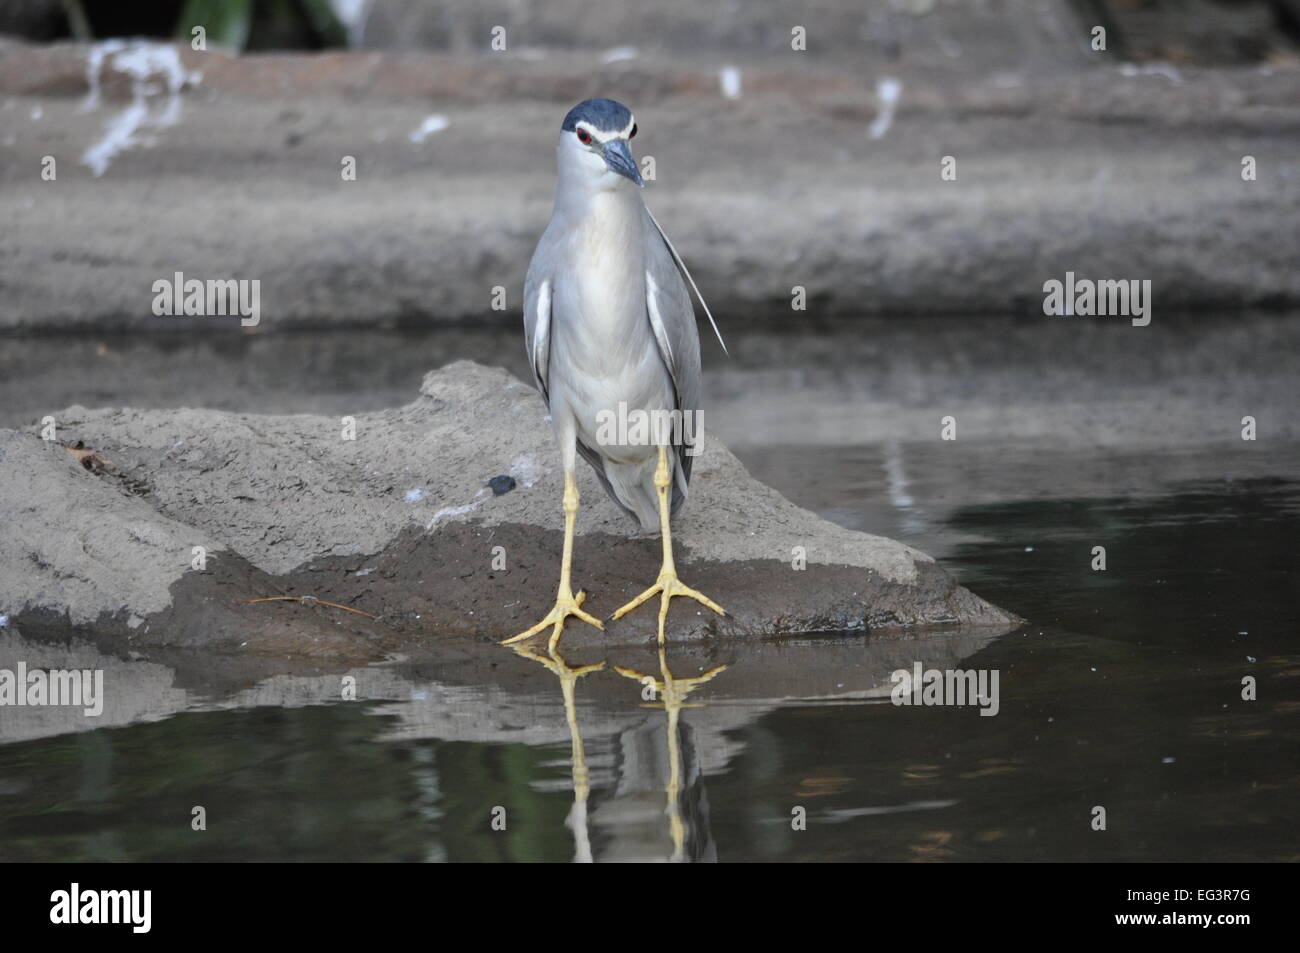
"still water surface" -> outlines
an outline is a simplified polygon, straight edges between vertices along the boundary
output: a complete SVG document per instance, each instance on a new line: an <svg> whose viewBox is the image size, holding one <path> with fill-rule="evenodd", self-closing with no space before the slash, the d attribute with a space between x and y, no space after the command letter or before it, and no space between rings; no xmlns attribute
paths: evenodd
<svg viewBox="0 0 1300 953"><path fill-rule="evenodd" d="M760 698L726 682L745 673L726 669L690 692L686 707L642 706L641 685L608 668L572 679L576 731L570 732L560 671L534 709L555 731L543 742L466 741L460 728L439 737L438 724L403 727L399 701L180 713L160 721L0 745L0 854L6 859L177 860L369 859L424 860L715 859L722 860L1297 859L1296 808L1300 787L1293 553L1300 496L1295 482L1265 478L1235 483L1201 481L1153 498L1046 499L957 509L948 526L981 539L961 544L943 561L980 594L1036 622L979 647L960 666L1000 671L1000 713L981 718L973 708L898 708L881 696L798 700L778 689ZM826 459L824 472L852 485L869 450ZM826 636L789 653L789 665L833 645L858 652L864 638ZM1087 552L1102 533L1113 556L1105 575L1087 570ZM189 831L189 805L207 807L209 831ZM1259 680L1259 701L1242 702L1240 681L1247 674ZM1107 831L1090 830L1091 810L1099 804L1107 811ZM506 807L507 831L491 830L490 811ZM807 830L792 830L794 808L806 810ZM837 514L854 506L847 496L833 500ZM600 701L587 688L606 681ZM701 674L689 663L678 678Z"/></svg>

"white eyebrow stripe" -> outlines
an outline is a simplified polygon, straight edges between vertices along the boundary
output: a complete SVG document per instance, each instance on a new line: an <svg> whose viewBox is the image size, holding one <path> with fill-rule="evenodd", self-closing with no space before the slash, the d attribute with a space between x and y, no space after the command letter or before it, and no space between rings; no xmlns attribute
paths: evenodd
<svg viewBox="0 0 1300 953"><path fill-rule="evenodd" d="M585 120L580 120L575 123L575 127L585 130L597 141L603 144L617 138L627 138L636 124L634 115L620 132L605 134Z"/></svg>

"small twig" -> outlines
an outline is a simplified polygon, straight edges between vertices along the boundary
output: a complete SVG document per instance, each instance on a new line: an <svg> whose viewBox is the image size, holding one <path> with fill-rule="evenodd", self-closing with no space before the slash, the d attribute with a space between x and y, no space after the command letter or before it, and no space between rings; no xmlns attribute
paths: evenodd
<svg viewBox="0 0 1300 953"><path fill-rule="evenodd" d="M322 605L361 615L377 621L379 617L358 609L332 602L321 600L313 596L298 597L294 596L274 596L240 600L246 603L261 603L275 601L292 601Z"/></svg>

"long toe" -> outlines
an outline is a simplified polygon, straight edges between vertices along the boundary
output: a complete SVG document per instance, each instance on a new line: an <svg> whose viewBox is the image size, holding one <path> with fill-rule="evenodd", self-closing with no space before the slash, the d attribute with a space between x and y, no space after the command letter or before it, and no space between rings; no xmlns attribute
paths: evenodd
<svg viewBox="0 0 1300 953"><path fill-rule="evenodd" d="M563 630L565 621L570 616L574 616L598 629L604 630L603 622L580 608L585 598L585 592L580 592L577 597L558 597L554 606L545 618L525 631L502 641L503 645L515 643L529 638L549 627L554 627L550 643L553 648Z"/></svg>
<svg viewBox="0 0 1300 953"><path fill-rule="evenodd" d="M657 582L628 603L616 610L610 618L616 620L636 609L662 590L662 585Z"/></svg>
<svg viewBox="0 0 1300 953"><path fill-rule="evenodd" d="M672 594L691 598L699 602L720 615L726 616L725 610L716 603L698 591L678 582Z"/></svg>

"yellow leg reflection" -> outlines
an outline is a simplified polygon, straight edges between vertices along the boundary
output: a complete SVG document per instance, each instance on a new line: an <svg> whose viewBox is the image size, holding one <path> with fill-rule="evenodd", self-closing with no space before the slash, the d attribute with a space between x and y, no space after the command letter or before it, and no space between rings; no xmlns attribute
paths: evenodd
<svg viewBox="0 0 1300 953"><path fill-rule="evenodd" d="M684 859L686 831L681 814L680 800L682 781L682 763L680 741L680 715L683 708L700 706L687 704L686 699L695 688L709 681L726 669L727 665L720 665L699 676L683 679L674 677L668 667L665 646L662 639L662 618L661 614L661 638L659 648L660 679L620 666L614 666L617 673L648 686L652 685L667 714L669 766L669 774L665 789L666 797L666 811L674 850L671 861L678 862ZM667 601L665 596L665 613Z"/></svg>
<svg viewBox="0 0 1300 953"><path fill-rule="evenodd" d="M662 593L658 624L658 638L661 645L665 642L665 627L670 601L673 596L684 596L694 599L721 615L726 615L725 611L717 604L699 592L681 583L675 570L670 525L670 488L673 474L668 463L667 449L661 445L659 449L659 461L655 475L655 484L659 502L663 556L661 571L656 583L614 613L612 619L618 619L641 605L657 593Z"/></svg>
<svg viewBox="0 0 1300 953"><path fill-rule="evenodd" d="M571 761L574 792L574 803L567 822L575 834L575 862L589 863L593 860L587 821L587 803L590 791L590 775L586 760L584 742L578 725L575 694L577 679L605 668L605 662L572 668L553 647L545 656L531 646L517 645L512 648L519 655L542 664L560 680L567 722L570 730L572 756Z"/></svg>

